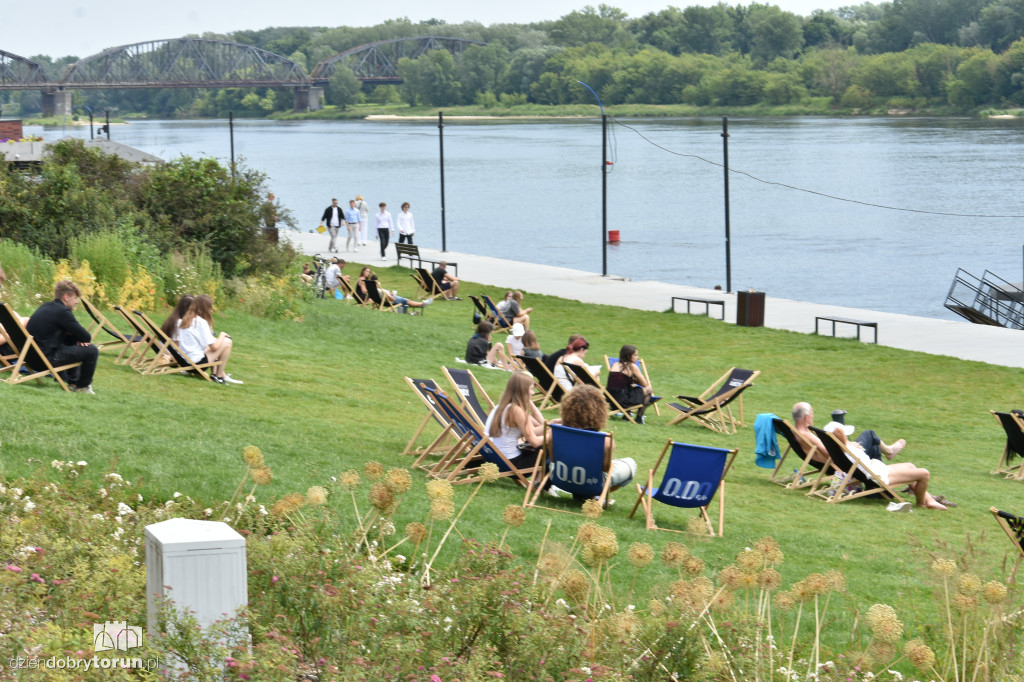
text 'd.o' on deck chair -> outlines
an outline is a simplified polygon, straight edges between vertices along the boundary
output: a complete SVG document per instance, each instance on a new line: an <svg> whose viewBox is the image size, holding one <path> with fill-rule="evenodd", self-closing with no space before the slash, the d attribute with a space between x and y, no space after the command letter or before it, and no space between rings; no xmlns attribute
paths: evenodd
<svg viewBox="0 0 1024 682"><path fill-rule="evenodd" d="M506 457L484 432L482 427L466 414L464 410L447 395L439 391L433 391L433 397L440 409L452 423L452 428L461 441L448 452L428 474L432 477L446 479L453 484L471 483L481 480L480 467L485 463L491 463L497 466L500 477L511 477L517 484L526 487L537 465L521 468Z"/></svg>
<svg viewBox="0 0 1024 682"><path fill-rule="evenodd" d="M714 431L725 434L736 433L738 427L743 426L743 408L742 393L751 386L754 379L759 375L760 371L732 368L699 396L693 397L681 395L676 396L681 402L668 404L679 413L668 424L673 425L691 417L704 426ZM735 401L739 406L739 420L732 415L731 405Z"/></svg>
<svg viewBox="0 0 1024 682"><path fill-rule="evenodd" d="M77 362L56 366L51 363L13 309L6 303L0 303L0 325L4 328L10 350L1 364L0 373L9 373L6 383L17 384L33 380L38 381L45 377L51 377L66 391L71 391L61 373L80 367L81 362Z"/></svg>
<svg viewBox="0 0 1024 682"><path fill-rule="evenodd" d="M993 514L996 520L1007 535L1019 553L1024 557L1024 518L996 508L992 506L989 511Z"/></svg>
<svg viewBox="0 0 1024 682"><path fill-rule="evenodd" d="M441 410L433 396L441 388L431 379L418 379L405 377L406 382L426 407L427 413L410 439L402 453L417 456L413 466L417 468L423 468L422 462L431 456L443 456L452 446L452 441L458 440L452 431L450 420ZM432 419L441 428L441 432L427 446L416 448L415 445Z"/></svg>
<svg viewBox="0 0 1024 682"><path fill-rule="evenodd" d="M859 462L858 458L854 455L830 433L812 426L811 431L820 439L828 452L831 463L839 473L843 474L842 481L836 486L815 486L807 495L820 497L832 504L870 495L880 495L893 501L901 503L905 501L887 482L872 474L870 470ZM858 492L851 492L851 488L856 482L863 488Z"/></svg>
<svg viewBox="0 0 1024 682"><path fill-rule="evenodd" d="M193 362L169 336L144 313L134 309L131 314L142 322L142 327L156 345L156 358L143 369L142 373L149 374L188 373L197 375L208 381L213 382L208 372L203 370L211 370L220 366L221 361L200 363Z"/></svg>
<svg viewBox="0 0 1024 682"><path fill-rule="evenodd" d="M1007 413L990 411L1002 427L1006 435L1006 443L997 468L990 473L1002 475L1008 478L1024 478L1024 426L1024 418L1013 412Z"/></svg>
<svg viewBox="0 0 1024 682"><path fill-rule="evenodd" d="M658 502L672 507L696 509L707 526L708 534L722 536L724 529L725 497L724 480L739 450L710 447L676 442L668 440L647 477L646 486L637 481L638 498L629 516L633 517L638 507L643 507L647 530L663 530L685 533L687 529L660 528L655 522L653 503ZM716 534L707 511L717 491L719 502L718 527ZM654 477L667 453L668 457L659 487L654 487Z"/></svg>
<svg viewBox="0 0 1024 682"><path fill-rule="evenodd" d="M799 489L812 486L816 488L826 470L834 470L830 462L822 462L814 458L818 449L792 426L788 421L781 419L772 419L777 436L781 435L787 444L770 478L770 482L783 486L788 489ZM793 468L792 476L788 472L785 463L790 452L799 460L799 464L790 459L789 467Z"/></svg>
<svg viewBox="0 0 1024 682"><path fill-rule="evenodd" d="M372 301L374 307L382 311L398 312L398 307L387 294L389 293L382 288L376 280L366 279L364 281L369 299Z"/></svg>
<svg viewBox="0 0 1024 682"><path fill-rule="evenodd" d="M513 325L513 320L502 313L490 297L482 293L481 298L486 305L496 329L510 329Z"/></svg>
<svg viewBox="0 0 1024 682"><path fill-rule="evenodd" d="M643 358L639 358L635 363L640 370L643 377L647 380L647 385L653 388L647 368L646 363ZM606 355L604 357L606 366L610 374L612 368L620 359ZM653 406L656 414L660 417L660 410L658 404L662 396L652 396Z"/></svg>
<svg viewBox="0 0 1024 682"><path fill-rule="evenodd" d="M523 507L538 507L569 513L582 513L540 503L549 484L571 494L578 500L596 499L603 507L607 505L611 479L608 473L611 466L612 437L609 433L579 429L550 423L545 438L545 451L544 466L538 467L524 499Z"/></svg>
<svg viewBox="0 0 1024 682"><path fill-rule="evenodd" d="M533 399L540 410L553 409L558 407L565 394L565 390L545 364L538 358L522 357L520 359L526 369L536 379L538 391L534 394Z"/></svg>
<svg viewBox="0 0 1024 682"><path fill-rule="evenodd" d="M568 363L562 363L568 374L575 377L580 384L594 387L601 392L608 406L609 416L620 412L625 419L635 424L636 420L630 412L644 406L642 404L630 405L622 405L615 399L591 372L587 366Z"/></svg>
<svg viewBox="0 0 1024 682"><path fill-rule="evenodd" d="M443 372L448 380L459 395L463 404L467 407L466 413L476 419L482 428L489 414L494 407L494 403L469 369L457 369L442 367Z"/></svg>
<svg viewBox="0 0 1024 682"><path fill-rule="evenodd" d="M87 327L92 339L92 343L98 347L101 351L110 348L121 348L143 341L140 336L133 334L124 334L87 299L83 297L79 300L92 321ZM101 332L107 336L111 337L110 340L100 341Z"/></svg>

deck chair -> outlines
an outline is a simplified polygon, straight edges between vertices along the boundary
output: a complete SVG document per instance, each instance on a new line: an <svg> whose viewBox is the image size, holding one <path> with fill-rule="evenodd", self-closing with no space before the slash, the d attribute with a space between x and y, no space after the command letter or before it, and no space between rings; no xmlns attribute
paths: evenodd
<svg viewBox="0 0 1024 682"><path fill-rule="evenodd" d="M136 335L125 335L114 325L87 299L83 297L79 300L93 322L87 329L92 337L92 341L101 351L108 348L117 348L143 341ZM113 340L97 342L97 337L104 331Z"/></svg>
<svg viewBox="0 0 1024 682"><path fill-rule="evenodd" d="M469 369L454 369L442 366L442 371L461 398L463 404L468 408L466 412L477 420L480 426L483 426L494 407L494 403ZM481 396L484 402L481 404Z"/></svg>
<svg viewBox="0 0 1024 682"><path fill-rule="evenodd" d="M599 390L602 394L608 406L609 415L620 413L629 421L635 424L636 420L630 412L643 406L642 404L632 405L621 405L607 390L590 371L588 367L581 365L562 363L569 375L574 376L579 384L591 386Z"/></svg>
<svg viewBox="0 0 1024 682"><path fill-rule="evenodd" d="M1024 557L1024 518L1012 514L998 509L992 506L989 511L993 514L996 520L1012 542L1019 553Z"/></svg>
<svg viewBox="0 0 1024 682"><path fill-rule="evenodd" d="M487 320L492 320L492 316L486 306L479 297L472 295L468 295L469 299L473 302L481 318Z"/></svg>
<svg viewBox="0 0 1024 682"><path fill-rule="evenodd" d="M482 293L481 298L487 307L489 314L493 321L496 329L510 329L513 325L512 319L507 317L501 313L490 297Z"/></svg>
<svg viewBox="0 0 1024 682"><path fill-rule="evenodd" d="M141 340L123 347L121 353L114 362L126 364L143 374L152 364L166 363L167 359L162 352L158 339L147 330L143 322L121 306L114 306L114 310L121 316L135 333L134 336Z"/></svg>
<svg viewBox="0 0 1024 682"><path fill-rule="evenodd" d="M646 362L641 358L635 363L639 368L647 381L649 386L653 386L646 368ZM610 372L613 365L618 362L618 358L605 355L604 357L607 369ZM662 396L652 396L655 413L660 417L660 410L658 404Z"/></svg>
<svg viewBox="0 0 1024 682"><path fill-rule="evenodd" d="M421 290L424 292L425 296L432 297L445 297L445 293L437 283L430 272L423 268L414 268L415 273L414 278L419 281Z"/></svg>
<svg viewBox="0 0 1024 682"><path fill-rule="evenodd" d="M516 483L525 487L542 459L538 456L537 463L532 467L519 468L501 452L475 421L465 413L463 409L444 393L439 391L432 391L432 396L442 411L451 422L452 428L460 441L428 473L431 477L446 479L454 485L480 481L479 469L485 463L490 462L498 467L500 477L514 478ZM426 391L431 392L430 388L422 387Z"/></svg>
<svg viewBox="0 0 1024 682"><path fill-rule="evenodd" d="M707 508L718 491L719 508L717 537L722 537L724 530L725 493L724 479L738 453L737 449L726 449L674 442L670 439L663 448L653 468L649 470L646 485L637 484L638 498L629 516L633 517L638 507L643 506L647 530L664 530L674 532L686 532L682 530L658 527L654 520L653 505L655 501L674 507L685 508L697 508L701 517L705 522L710 535L716 535L707 512ZM669 456L659 487L654 487L654 477L667 452Z"/></svg>
<svg viewBox="0 0 1024 682"><path fill-rule="evenodd" d="M538 358L521 357L521 360L526 368L534 377L537 382L540 392L534 395L534 401L540 410L553 409L558 407L566 392L545 364Z"/></svg>
<svg viewBox="0 0 1024 682"><path fill-rule="evenodd" d="M830 461L824 464L813 459L816 447L812 444L787 421L783 419L772 419L777 436L781 435L787 443L787 447L783 452L769 481L792 490L818 486L824 470L835 470ZM787 457L791 451L801 461L800 465L795 468L792 478L787 475L782 475Z"/></svg>
<svg viewBox="0 0 1024 682"><path fill-rule="evenodd" d="M673 425L691 417L704 426L714 431L725 434L735 434L738 426L743 426L743 410L742 393L749 387L761 371L732 368L716 381L704 393L696 397L677 395L684 404L674 403L668 405L680 413L670 421L668 425ZM730 404L738 398L739 420L733 417Z"/></svg>
<svg viewBox="0 0 1024 682"><path fill-rule="evenodd" d="M441 390L436 382L430 379L416 379L405 377L406 382L427 408L427 413L414 434L410 439L402 453L417 456L414 466L418 467L427 457L434 455L441 456L446 453L455 437L451 429L450 421L437 404L433 397L433 393ZM419 448L414 447L431 420L435 421L442 428L442 433L431 441L427 446ZM423 390L424 386L432 391Z"/></svg>
<svg viewBox="0 0 1024 682"><path fill-rule="evenodd" d="M995 474L1000 474L1008 478L1020 478L1024 477L1024 436L1024 420L1019 414L990 411L1001 425L1005 432L1007 440L997 468L990 473Z"/></svg>
<svg viewBox="0 0 1024 682"><path fill-rule="evenodd" d="M523 507L537 507L574 514L582 513L539 503L549 483L579 498L596 498L603 508L607 506L611 479L608 474L611 464L610 449L606 448L606 437L614 437L609 433L580 429L549 423L545 437L546 451L545 466L537 468L523 502Z"/></svg>
<svg viewBox="0 0 1024 682"><path fill-rule="evenodd" d="M148 374L163 374L185 372L196 374L208 381L212 382L210 374L202 370L215 368L222 364L218 361L197 364L188 357L170 337L144 313L134 309L131 314L142 322L142 327L156 344L157 358L147 366L143 373ZM165 356L170 356L171 362L164 361Z"/></svg>
<svg viewBox="0 0 1024 682"><path fill-rule="evenodd" d="M871 475L870 471L859 463L856 457L830 433L812 426L811 431L820 439L828 452L832 465L844 475L843 481L836 487L817 485L806 495L820 497L831 503L837 503L870 495L880 495L891 500L901 503L905 501L890 485ZM863 487L860 492L849 492L848 489L854 481L859 482ZM819 476L818 480L822 481L825 477Z"/></svg>
<svg viewBox="0 0 1024 682"><path fill-rule="evenodd" d="M398 312L398 307L386 294L378 285L376 280L366 279L364 282L367 291L368 297L372 302L374 307L382 311Z"/></svg>
<svg viewBox="0 0 1024 682"><path fill-rule="evenodd" d="M352 285L347 280L339 279L339 287L343 292L346 301L350 301L360 306L365 307L371 304L369 299L361 300L356 296L356 293Z"/></svg>
<svg viewBox="0 0 1024 682"><path fill-rule="evenodd" d="M0 373L11 373L5 381L10 384L17 384L33 380L39 382L43 377L50 376L66 391L71 391L61 373L78 367L83 363L77 362L56 366L51 363L15 312L8 303L0 303L0 326L4 327L11 352L5 356L5 360L0 367Z"/></svg>

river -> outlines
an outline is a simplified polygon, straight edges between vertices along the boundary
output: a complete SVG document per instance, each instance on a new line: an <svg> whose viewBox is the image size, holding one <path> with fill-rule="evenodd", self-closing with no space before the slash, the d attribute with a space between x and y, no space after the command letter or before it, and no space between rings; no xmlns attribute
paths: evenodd
<svg viewBox="0 0 1024 682"><path fill-rule="evenodd" d="M1011 281L1022 280L1023 219L964 217L890 210L799 191L732 173L730 179L732 290L757 289L778 297L956 320L942 305L957 267L980 276L986 268ZM910 118L788 118L729 120L729 166L758 178L856 201L939 213L1024 216L1021 161L1024 157L1024 126L1020 121ZM601 272L601 120L530 121L448 120L444 132L447 247L452 250ZM621 242L607 248L608 274L708 287L727 284L723 191L721 119L655 120L623 120L646 138L615 122L609 124L608 228L620 232ZM439 145L437 121L235 121L235 153L245 164L268 174L268 186L299 219L302 231L314 228L332 196L345 201L361 193L373 207L383 199L394 213L408 200L416 218L418 244L441 248ZM184 154L231 158L227 121L146 121L114 126L112 139L168 159ZM54 140L65 131L28 126L25 130ZM88 129L68 127L65 134L88 137Z"/></svg>

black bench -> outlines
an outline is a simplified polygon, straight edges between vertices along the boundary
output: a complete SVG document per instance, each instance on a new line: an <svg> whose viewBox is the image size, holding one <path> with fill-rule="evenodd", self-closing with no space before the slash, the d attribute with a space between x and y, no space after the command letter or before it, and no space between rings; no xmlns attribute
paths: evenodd
<svg viewBox="0 0 1024 682"><path fill-rule="evenodd" d="M442 261L438 261L422 258L417 245L401 243L396 243L395 245L397 256L397 264L401 265L402 258L407 258L410 262L410 267L422 267L423 261L436 266ZM454 271L454 275L458 277L457 263L448 261L447 265L451 267ZM415 260L415 266L412 264Z"/></svg>
<svg viewBox="0 0 1024 682"><path fill-rule="evenodd" d="M836 327L837 324L844 324L855 325L857 329L857 340L861 341L861 327L869 327L874 329L874 338L873 343L877 344L878 336L877 322L864 321L841 317L823 316L815 316L815 334L820 334L819 329L819 323L823 320L828 321L832 323L832 330L831 335L835 337Z"/></svg>
<svg viewBox="0 0 1024 682"><path fill-rule="evenodd" d="M720 307L721 315L720 319L724 321L724 312L725 304L724 300L707 299L703 298L676 296L671 296L671 306L672 312L676 312L676 301L686 301L686 313L690 314L690 309L691 303L703 304L705 307L705 315L710 316L710 309L711 305L716 305Z"/></svg>

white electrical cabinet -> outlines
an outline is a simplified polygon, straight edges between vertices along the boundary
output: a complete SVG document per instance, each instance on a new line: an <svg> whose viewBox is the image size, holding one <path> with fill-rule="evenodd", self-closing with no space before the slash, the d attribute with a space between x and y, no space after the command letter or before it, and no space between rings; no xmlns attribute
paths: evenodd
<svg viewBox="0 0 1024 682"><path fill-rule="evenodd" d="M160 599L170 599L178 610L185 609L193 612L201 627L205 628L216 621L233 617L238 609L247 604L246 540L225 523L190 519L175 518L146 526L147 610L149 629L155 633L157 610Z"/></svg>

